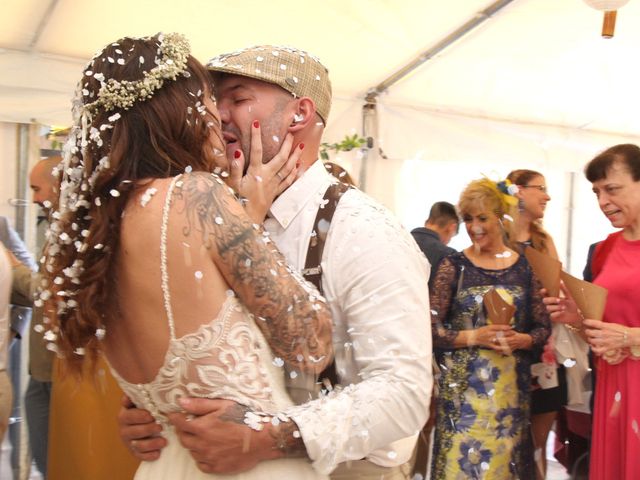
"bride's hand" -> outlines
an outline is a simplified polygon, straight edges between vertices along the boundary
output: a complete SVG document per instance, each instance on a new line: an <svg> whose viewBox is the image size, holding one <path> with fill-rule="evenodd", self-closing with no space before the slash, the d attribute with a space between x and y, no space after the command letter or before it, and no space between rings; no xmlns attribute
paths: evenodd
<svg viewBox="0 0 640 480"><path fill-rule="evenodd" d="M242 197L246 199L246 209L249 216L257 223L262 223L274 199L294 182L298 171L297 164L302 154L304 144L300 144L292 149L293 143L293 135L288 132L278 153L264 164L260 125L258 121L254 121L251 127L251 142L250 163L245 175L244 170L245 159L241 150L235 150L233 159L230 159L230 172L228 184Z"/></svg>

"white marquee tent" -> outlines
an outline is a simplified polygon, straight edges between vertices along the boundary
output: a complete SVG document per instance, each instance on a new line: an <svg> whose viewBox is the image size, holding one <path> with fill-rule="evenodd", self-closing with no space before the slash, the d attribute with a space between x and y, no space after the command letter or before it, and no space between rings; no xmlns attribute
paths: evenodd
<svg viewBox="0 0 640 480"><path fill-rule="evenodd" d="M408 228L421 225L431 203L441 199L455 203L462 187L470 180L484 174L498 179L514 168L534 168L545 173L554 201L549 205L546 222L566 263L575 274L580 271L588 245L610 230L580 172L583 165L597 152L615 143L640 142L638 113L640 72L635 56L640 45L640 1L633 0L619 11L615 38L607 40L600 38L602 15L579 0L233 0L4 0L0 22L0 123L0 150L5 173L0 180L0 215L14 216L13 205L6 199L24 196L24 185L16 184L16 179L23 179L13 161L18 155L15 124L67 125L70 121L69 106L74 87L84 63L103 45L125 35L145 35L161 31L180 31L190 38L194 55L204 61L216 54L254 44L290 44L313 52L329 67L334 86L334 105L326 134L327 141L340 141L346 134L363 133L363 108L367 92L467 23L480 23L377 96L377 126L365 133L375 137L375 149L341 156L340 160L360 177L365 190L394 210ZM464 247L465 238L459 238L453 246ZM496 10L488 19L481 13Z"/></svg>

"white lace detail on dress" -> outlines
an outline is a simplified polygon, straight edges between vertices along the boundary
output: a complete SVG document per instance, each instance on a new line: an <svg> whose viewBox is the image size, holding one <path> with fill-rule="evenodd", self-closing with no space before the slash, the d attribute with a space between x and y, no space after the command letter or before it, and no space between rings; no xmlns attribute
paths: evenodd
<svg viewBox="0 0 640 480"><path fill-rule="evenodd" d="M178 398L186 396L229 399L247 406L256 411L273 412L291 404L285 393L283 375L273 364L272 354L264 338L246 310L235 297L229 296L216 317L210 323L201 325L196 331L174 339L173 318L168 287L168 271L166 265L166 255L161 255L162 287L171 336L163 364L153 381L143 384L129 383L112 370L122 389L136 405L149 411L158 422L166 423L165 414L179 411ZM167 222L171 193L179 176L175 177L169 188L163 211L163 221L161 239L161 253L166 252Z"/></svg>

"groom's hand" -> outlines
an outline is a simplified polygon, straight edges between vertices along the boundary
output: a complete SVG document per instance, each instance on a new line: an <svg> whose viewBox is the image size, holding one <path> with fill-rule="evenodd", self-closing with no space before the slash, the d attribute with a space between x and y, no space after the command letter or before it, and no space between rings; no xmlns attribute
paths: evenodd
<svg viewBox="0 0 640 480"><path fill-rule="evenodd" d="M199 469L206 473L233 474L252 469L261 461L284 457L286 453L280 446L274 433L274 426L265 423L263 431L256 431L245 424L245 414L252 410L233 401L216 399L189 398L179 400L186 413L168 414L183 447L188 449L195 460Z"/></svg>
<svg viewBox="0 0 640 480"><path fill-rule="evenodd" d="M135 457L143 461L151 461L159 458L161 449L165 447L167 443L166 439L160 436L163 427L156 423L151 415L148 411L136 408L135 406L127 396L123 396L122 401L122 406L118 414L117 418L121 440L127 447Z"/></svg>

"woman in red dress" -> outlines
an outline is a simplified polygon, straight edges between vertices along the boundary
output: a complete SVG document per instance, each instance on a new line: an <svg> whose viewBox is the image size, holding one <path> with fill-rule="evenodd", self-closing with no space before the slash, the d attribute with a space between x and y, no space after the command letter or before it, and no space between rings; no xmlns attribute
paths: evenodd
<svg viewBox="0 0 640 480"><path fill-rule="evenodd" d="M593 282L609 290L603 320L583 319L570 299L547 298L545 302L553 320L570 324L589 344L596 357L597 379L594 404L590 472L590 480L634 480L640 478L640 382L640 149L637 145L623 144L612 147L595 157L585 168L586 177L592 183L600 208L614 227L619 229L596 247L591 265Z"/></svg>

